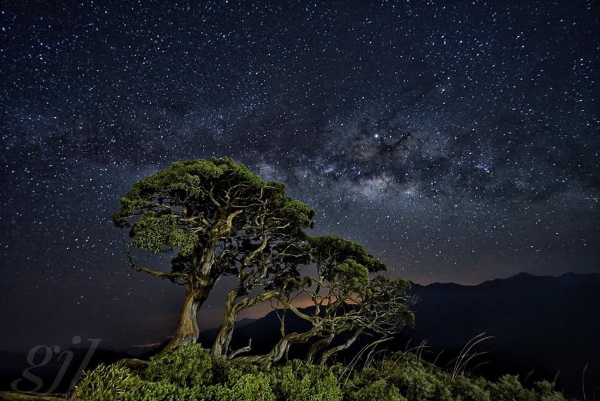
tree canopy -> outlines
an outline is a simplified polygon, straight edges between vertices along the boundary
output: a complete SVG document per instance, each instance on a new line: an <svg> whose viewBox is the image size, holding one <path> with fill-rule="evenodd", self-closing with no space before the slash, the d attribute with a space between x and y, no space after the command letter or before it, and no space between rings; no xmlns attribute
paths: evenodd
<svg viewBox="0 0 600 401"><path fill-rule="evenodd" d="M310 207L285 195L285 185L272 181L265 181L229 158L214 158L209 161L199 159L173 163L170 168L161 171L134 184L121 200L119 211L113 215L113 222L118 227L130 229L130 246L154 253L177 251L172 263L171 272L161 272L136 265L128 252L130 265L139 271L187 284L187 295L179 326L169 348L195 342L199 332L195 315L217 280L224 275L237 274L239 266L252 264L257 256L266 250L293 248L294 244L306 236L303 230L312 227L314 212Z"/></svg>

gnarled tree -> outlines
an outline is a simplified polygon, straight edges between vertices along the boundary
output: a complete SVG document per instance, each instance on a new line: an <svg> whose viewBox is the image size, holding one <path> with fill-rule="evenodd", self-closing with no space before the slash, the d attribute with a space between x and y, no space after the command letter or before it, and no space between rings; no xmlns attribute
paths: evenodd
<svg viewBox="0 0 600 401"><path fill-rule="evenodd" d="M305 238L304 229L312 227L314 212L307 206L286 196L283 184L271 181L264 181L241 165L228 158L214 158L209 161L199 159L173 163L171 167L139 181L121 199L119 211L113 215L113 222L117 227L130 229L131 240L128 246L128 261L133 268L156 277L166 278L186 286L186 296L178 327L173 338L166 349L196 342L198 337L197 312L219 278L225 275L235 275L248 266L255 265L255 260L265 252L276 248L290 251ZM176 251L170 271L164 272L137 265L129 252L129 247L139 248L154 253Z"/></svg>
<svg viewBox="0 0 600 401"><path fill-rule="evenodd" d="M294 288L300 274L299 267L310 262L309 247L306 239L300 235L294 236L295 241L291 240L286 234L273 231L268 227L264 227L264 231L270 240L250 262L237 264L238 271L236 285L226 296L223 322L211 350L213 355L234 357L240 350L230 354L230 345L236 320L241 312L252 307L267 301L282 298ZM244 351L249 351L251 347L246 347Z"/></svg>
<svg viewBox="0 0 600 401"><path fill-rule="evenodd" d="M333 355L351 346L361 333L368 331L383 335L394 335L403 325L411 325L415 318L410 309L414 301L408 292L410 284L402 279L390 279L380 275L370 279L371 274L385 270L386 266L367 252L360 244L334 236L308 238L308 250L310 261L316 265L317 276L306 276L302 281L288 276L281 284L278 290L272 290L270 295L278 300L283 307L284 312L310 323L310 329L302 332L286 332L285 325L286 316L281 317L281 338L268 354L245 357L245 359L255 361L277 361L285 355L291 345L312 341L306 359L312 363L320 354L320 362L324 363ZM298 309L291 300L299 296L303 296L312 300L312 309ZM334 339L342 333L350 334L349 338L340 344L330 347Z"/></svg>

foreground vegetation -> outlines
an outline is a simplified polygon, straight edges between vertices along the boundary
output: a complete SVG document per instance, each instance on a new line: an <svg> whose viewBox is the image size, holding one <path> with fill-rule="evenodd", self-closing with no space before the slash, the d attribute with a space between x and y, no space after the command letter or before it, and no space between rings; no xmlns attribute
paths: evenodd
<svg viewBox="0 0 600 401"><path fill-rule="evenodd" d="M91 372L86 372L73 393L68 397L72 401L107 401L118 400L153 401L160 400L183 401L272 401L279 400L302 401L543 401L565 401L563 395L553 390L553 386L546 381L535 383L532 388L524 388L516 376L507 375L494 382L481 378L462 374L454 375L424 361L413 353L394 353L378 361L372 361L360 369L340 365L328 366L310 364L303 361L292 361L282 365L260 364L211 356L209 351L198 345L188 345L154 358L141 370L136 371L129 368L122 362L108 366L101 365Z"/></svg>

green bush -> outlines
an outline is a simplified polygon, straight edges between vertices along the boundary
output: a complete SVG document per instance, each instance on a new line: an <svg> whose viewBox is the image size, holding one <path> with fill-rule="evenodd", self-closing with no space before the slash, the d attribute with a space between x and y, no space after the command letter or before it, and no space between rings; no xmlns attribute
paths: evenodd
<svg viewBox="0 0 600 401"><path fill-rule="evenodd" d="M328 367L293 361L279 366L259 365L248 362L211 357L207 351L198 345L191 345L151 359L145 372L139 376L119 362L110 366L100 365L93 371L85 373L69 400L74 401L276 401L280 400L293 401L410 401L565 401L563 395L553 389L553 385L545 381L536 383L531 389L523 387L516 376L505 375L496 382L463 374L454 377L448 372L423 361L409 353L398 353L389 358L376 362L371 366L349 372L346 367L339 365Z"/></svg>
<svg viewBox="0 0 600 401"><path fill-rule="evenodd" d="M463 374L454 377L448 372L433 365L422 361L413 354L405 353L399 353L394 355L360 371L355 371L343 386L345 397L353 401L394 399L393 390L388 394L380 393L384 389L392 387L398 389L400 395L411 401L566 401L562 394L553 390L553 386L547 382L536 383L533 389L523 388L517 377L508 375L502 377L495 384L480 377L474 377ZM341 367L334 367L333 371L341 375L345 369Z"/></svg>
<svg viewBox="0 0 600 401"><path fill-rule="evenodd" d="M110 395L124 393L130 384L137 379L128 368L119 363L108 366L102 364L98 365L93 371L83 373L81 378L70 398L72 401L101 399L98 397L104 397Z"/></svg>
<svg viewBox="0 0 600 401"><path fill-rule="evenodd" d="M493 383L488 386L490 391L491 398L496 401L537 401L538 399L534 391L523 388L517 376L509 375L504 375L499 379L497 383Z"/></svg>
<svg viewBox="0 0 600 401"><path fill-rule="evenodd" d="M202 388L191 389L183 387L164 381L158 382L146 381L135 375L128 369L116 363L108 367L100 364L94 371L84 373L79 384L69 398L70 401L155 401L160 400L183 401L210 401L203 394Z"/></svg>
<svg viewBox="0 0 600 401"><path fill-rule="evenodd" d="M270 367L258 365L244 360L237 360L233 361L225 358L214 358L212 362L212 367L213 383L225 383L234 382L246 374L256 374L262 371L268 371Z"/></svg>
<svg viewBox="0 0 600 401"><path fill-rule="evenodd" d="M453 379L449 374L446 374L446 383L448 383L450 391L453 397L452 399L458 401L496 401L490 398L490 395L484 388L480 387L480 382L464 375L460 375Z"/></svg>
<svg viewBox="0 0 600 401"><path fill-rule="evenodd" d="M220 385L209 387L204 395L215 401L276 401L277 399L272 389L271 384L272 378L262 372L257 374L247 374L243 375L229 385Z"/></svg>
<svg viewBox="0 0 600 401"><path fill-rule="evenodd" d="M276 377L275 388L278 399L282 399L292 401L342 401L342 393L338 385L338 380L329 367L308 364L302 361L294 360L281 367L272 369L272 374Z"/></svg>
<svg viewBox="0 0 600 401"><path fill-rule="evenodd" d="M383 374L388 377L388 381L398 388L402 394L408 399L412 401L427 401L431 400L442 401L447 401L452 400L448 388L441 382L439 377L432 371L424 366L417 358L410 354L404 354L396 356L396 360L386 360L381 363L381 369Z"/></svg>
<svg viewBox="0 0 600 401"><path fill-rule="evenodd" d="M145 373L146 379L152 381L163 381L183 387L192 388L201 386L205 384L210 384L212 380L212 358L208 351L198 344L195 344L178 348L171 352L154 357L151 361Z"/></svg>
<svg viewBox="0 0 600 401"><path fill-rule="evenodd" d="M554 385L546 381L543 381L534 383L534 387L539 394L539 401L564 401L564 397L561 393L554 391Z"/></svg>
<svg viewBox="0 0 600 401"><path fill-rule="evenodd" d="M357 401L407 401L400 393L397 387L389 383L384 379L379 379L367 385L358 391L348 395L351 401Z"/></svg>
<svg viewBox="0 0 600 401"><path fill-rule="evenodd" d="M162 400L167 401L209 401L209 399L205 398L202 389L197 388L193 389L182 387L165 381L157 382L151 382L136 378L136 380L132 381L124 392L117 394L110 394L103 397L90 399L90 401L157 401Z"/></svg>

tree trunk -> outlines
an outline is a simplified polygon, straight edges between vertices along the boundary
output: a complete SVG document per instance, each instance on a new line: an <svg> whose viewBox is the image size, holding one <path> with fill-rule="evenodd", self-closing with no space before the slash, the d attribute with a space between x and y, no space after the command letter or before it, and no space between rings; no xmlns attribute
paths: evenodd
<svg viewBox="0 0 600 401"><path fill-rule="evenodd" d="M211 352L213 356L226 356L229 352L229 347L231 342L235 321L235 317L231 316L227 316L224 320L222 326L212 347Z"/></svg>
<svg viewBox="0 0 600 401"><path fill-rule="evenodd" d="M278 342L268 354L260 355L244 356L236 359L257 363L272 362L276 362L280 360L285 354L287 350L291 344L286 338L279 340Z"/></svg>
<svg viewBox="0 0 600 401"><path fill-rule="evenodd" d="M230 292L226 298L224 315L223 316L223 323L213 344L211 351L212 355L217 356L227 356L229 350L229 346L232 338L235 322L238 314L235 307L234 302L238 295L238 290L236 289Z"/></svg>
<svg viewBox="0 0 600 401"><path fill-rule="evenodd" d="M160 352L168 352L180 346L192 344L196 343L199 335L199 329L197 321L197 313L199 308L207 298L210 291L210 286L206 286L199 289L192 290L188 288L185 303L181 314L179 323L174 336L166 347Z"/></svg>
<svg viewBox="0 0 600 401"><path fill-rule="evenodd" d="M244 357L238 359L253 362L270 362L274 363L277 362L283 358L291 345L296 344L305 343L317 334L317 330L313 329L309 331L300 333L295 332L287 334L281 338L268 354L262 355L256 355Z"/></svg>
<svg viewBox="0 0 600 401"><path fill-rule="evenodd" d="M324 338L319 339L312 344L307 354L306 358L306 362L313 364L319 352L325 348L330 345L334 337L334 334L330 334L330 335Z"/></svg>
<svg viewBox="0 0 600 401"><path fill-rule="evenodd" d="M192 264L195 268L195 272L190 274L187 279L186 293L186 297L183 309L180 316L180 320L174 336L169 343L160 353L168 352L180 346L192 344L196 343L199 336L199 329L197 321L197 311L207 298L215 282L211 277L211 270L215 254L214 245L214 241L205 244L200 254L194 254Z"/></svg>
<svg viewBox="0 0 600 401"><path fill-rule="evenodd" d="M212 347L211 352L213 356L228 356L230 349L229 349L236 320L240 313L241 312L256 305L278 296L280 292L274 291L268 291L252 297L247 297L236 305L234 303L241 291L241 288L237 288L228 293L226 300L222 326Z"/></svg>
<svg viewBox="0 0 600 401"><path fill-rule="evenodd" d="M363 328L358 328L355 332L347 341L337 346L324 351L320 360L320 364L325 365L330 357L339 352L348 348L355 342L359 335L363 332Z"/></svg>

